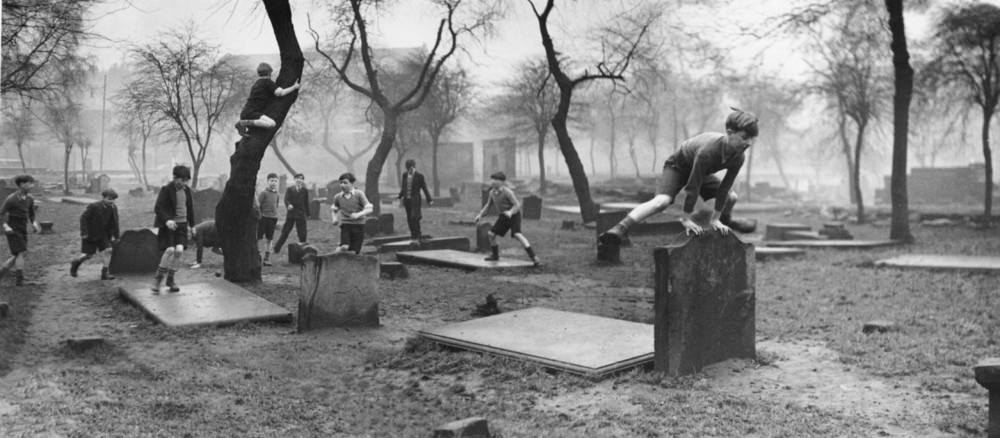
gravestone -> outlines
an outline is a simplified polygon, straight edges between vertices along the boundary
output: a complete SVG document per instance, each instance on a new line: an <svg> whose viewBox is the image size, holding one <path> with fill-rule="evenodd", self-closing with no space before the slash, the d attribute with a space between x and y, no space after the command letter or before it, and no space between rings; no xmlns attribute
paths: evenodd
<svg viewBox="0 0 1000 438"><path fill-rule="evenodd" d="M524 219L541 219L542 202L542 198L534 195L524 197L522 204L522 215Z"/></svg>
<svg viewBox="0 0 1000 438"><path fill-rule="evenodd" d="M461 202L461 198L460 189L456 187L449 187L449 194L450 198L453 202L457 203Z"/></svg>
<svg viewBox="0 0 1000 438"><path fill-rule="evenodd" d="M621 264L620 249L621 247L617 245L609 245L601 243L598 243L597 254L597 260L600 262L610 264Z"/></svg>
<svg viewBox="0 0 1000 438"><path fill-rule="evenodd" d="M732 358L755 358L755 270L753 245L743 242L733 234L723 236L717 233L681 239L678 243L656 248L654 252L655 271L654 324L654 365L656 370L675 376L698 372L706 365Z"/></svg>
<svg viewBox="0 0 1000 438"><path fill-rule="evenodd" d="M324 198L316 198L310 199L309 208L309 213L308 220L321 220L320 213L323 207L323 204L326 200L325 196Z"/></svg>
<svg viewBox="0 0 1000 438"><path fill-rule="evenodd" d="M390 235L394 234L394 218L393 214L389 213L384 213L379 215L378 220L378 224L379 234L386 235Z"/></svg>
<svg viewBox="0 0 1000 438"><path fill-rule="evenodd" d="M109 273L114 274L148 274L156 271L160 260L160 253L156 234L151 229L139 229L135 230L127 230L122 233L118 242L113 245L109 265Z"/></svg>
<svg viewBox="0 0 1000 438"><path fill-rule="evenodd" d="M765 234L763 240L790 240L786 235L787 232L792 231L811 231L811 229L808 225L795 223L773 223L771 224L767 224Z"/></svg>
<svg viewBox="0 0 1000 438"><path fill-rule="evenodd" d="M492 224L488 223L479 223L476 228L476 247L478 252L487 252L491 251L491 247L488 234L492 227Z"/></svg>
<svg viewBox="0 0 1000 438"><path fill-rule="evenodd" d="M215 218L216 207L222 196L222 192L209 187L209 189L195 191L192 196L193 200L195 223L201 223L202 221Z"/></svg>
<svg viewBox="0 0 1000 438"><path fill-rule="evenodd" d="M823 228L818 233L824 236L828 239L847 240L853 239L853 237L846 228L844 222L827 222L823 224Z"/></svg>
<svg viewBox="0 0 1000 438"><path fill-rule="evenodd" d="M145 191L143 188L139 187L128 190L128 193L130 197L144 197L145 195Z"/></svg>
<svg viewBox="0 0 1000 438"><path fill-rule="evenodd" d="M365 243L374 246L379 246L390 243L399 242L408 242L412 240L412 236L406 235L399 235L395 236L391 236L377 237L370 239L366 240ZM433 238L432 236L424 234L426 235L421 236L421 239L425 240Z"/></svg>
<svg viewBox="0 0 1000 438"><path fill-rule="evenodd" d="M44 221L39 223L41 229L39 234L51 234L55 233L54 228L53 230L54 224L53 222Z"/></svg>
<svg viewBox="0 0 1000 438"><path fill-rule="evenodd" d="M90 180L90 186L87 188L86 193L91 194L99 194L110 187L110 177L106 174L102 174L97 177Z"/></svg>
<svg viewBox="0 0 1000 438"><path fill-rule="evenodd" d="M305 256L309 254L315 255L319 253L316 248L308 244L304 245L297 242L287 244L288 260L288 264L302 264Z"/></svg>
<svg viewBox="0 0 1000 438"><path fill-rule="evenodd" d="M627 211L611 211L607 212L597 213L595 230L598 237L626 217L628 213ZM622 237L621 247L622 246L626 247L631 246L631 242L627 235Z"/></svg>
<svg viewBox="0 0 1000 438"><path fill-rule="evenodd" d="M487 420L481 417L471 417L465 419L454 421L438 427L433 431L433 438L489 438L492 436L489 431Z"/></svg>
<svg viewBox="0 0 1000 438"><path fill-rule="evenodd" d="M318 197L322 198L326 198L329 197L330 191L331 190L327 187L322 187L318 188L317 193Z"/></svg>
<svg viewBox="0 0 1000 438"><path fill-rule="evenodd" d="M428 206L430 207L449 208L454 207L455 201L451 198L447 197L438 198L433 200L433 204Z"/></svg>
<svg viewBox="0 0 1000 438"><path fill-rule="evenodd" d="M793 231L786 231L784 234L784 239L789 240L821 240L825 239L825 236L818 232L812 231L791 230Z"/></svg>
<svg viewBox="0 0 1000 438"><path fill-rule="evenodd" d="M370 237L377 236L380 231L380 226L379 219L374 217L367 217L364 224L365 236Z"/></svg>
<svg viewBox="0 0 1000 438"><path fill-rule="evenodd" d="M973 368L975 379L978 383L989 391L988 420L987 430L988 438L1000 438L1000 358L994 357L990 357L980 360Z"/></svg>
<svg viewBox="0 0 1000 438"><path fill-rule="evenodd" d="M380 278L390 279L407 278L408 276L408 272L405 265L400 262L380 262Z"/></svg>
<svg viewBox="0 0 1000 438"><path fill-rule="evenodd" d="M310 258L306 260L302 269L299 301L298 332L327 327L354 327L361 326L374 327L379 325L378 298L379 263L377 257L342 253L335 253Z"/></svg>

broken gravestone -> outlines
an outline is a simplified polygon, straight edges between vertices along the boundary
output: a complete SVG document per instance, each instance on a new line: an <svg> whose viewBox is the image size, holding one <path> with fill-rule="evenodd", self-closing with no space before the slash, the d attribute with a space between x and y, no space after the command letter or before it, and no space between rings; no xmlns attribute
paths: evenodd
<svg viewBox="0 0 1000 438"><path fill-rule="evenodd" d="M378 282L380 267L377 257L342 253L335 253L305 258L301 275L301 284L299 298L298 332L327 327L374 327L379 325L378 304Z"/></svg>
<svg viewBox="0 0 1000 438"><path fill-rule="evenodd" d="M678 243L656 248L654 252L655 269L654 328L654 365L656 370L675 376L697 372L707 365L732 358L755 358L755 281L754 246L743 242L733 234L708 233L704 235L681 239Z"/></svg>
<svg viewBox="0 0 1000 438"><path fill-rule="evenodd" d="M160 252L156 234L151 229L126 230L115 245L113 245L109 265L109 273L114 274L126 274L130 273L141 274L152 273L156 271L160 260Z"/></svg>

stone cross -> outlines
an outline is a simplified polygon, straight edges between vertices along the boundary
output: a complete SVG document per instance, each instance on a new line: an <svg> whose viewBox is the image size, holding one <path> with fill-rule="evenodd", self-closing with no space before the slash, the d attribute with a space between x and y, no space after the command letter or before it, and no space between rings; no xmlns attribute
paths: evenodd
<svg viewBox="0 0 1000 438"><path fill-rule="evenodd" d="M723 236L717 232L710 232L701 236L679 236L679 242L654 249L655 272L654 323L654 369L676 376L698 372L706 365L732 358L755 358L755 258L753 245L742 241L733 234Z"/></svg>
<svg viewBox="0 0 1000 438"><path fill-rule="evenodd" d="M1000 357L992 357L981 360L974 368L975 380L989 391L988 438L1000 438Z"/></svg>

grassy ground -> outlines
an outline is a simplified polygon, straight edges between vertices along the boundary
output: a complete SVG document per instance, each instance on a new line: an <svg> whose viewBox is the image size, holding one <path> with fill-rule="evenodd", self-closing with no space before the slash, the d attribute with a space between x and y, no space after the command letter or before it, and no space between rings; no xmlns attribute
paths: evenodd
<svg viewBox="0 0 1000 438"><path fill-rule="evenodd" d="M44 286L14 289L7 280L0 284L0 301L12 302L12 317L0 320L0 422L1 436L427 436L436 425L477 414L488 418L492 429L505 437L536 436L975 436L985 431L987 393L974 382L970 367L982 357L997 355L997 275L875 269L871 261L898 253L999 254L1000 240L994 230L915 227L916 245L864 251L811 250L802 258L757 263L758 361L731 361L696 375L673 379L639 368L598 382L507 359L439 348L413 337L418 329L471 318L470 313L489 293L498 297L503 310L539 306L652 323L652 249L666 238L637 235L621 266L594 265L593 229L560 230L560 222L578 217L545 211L543 221L525 221L525 231L546 264L538 271L474 272L411 266L409 279L380 282L382 328L368 330L331 330L297 334L293 324L245 324L227 327L178 330L164 329L118 298L113 285L96 280L96 266L84 266L79 279L68 278L68 260L77 249L75 225L82 206L43 203L41 217L56 222L57 235L33 237L29 275L44 282ZM264 281L247 288L295 313L299 268L281 263L266 269ZM451 209L426 209L424 222L427 234L474 236L473 227L449 225L448 221L471 220L473 204ZM150 225L152 199L122 199L121 208L125 229ZM102 335L108 345L81 354L62 347L61 340L85 334ZM331 249L338 233L329 224L311 221L310 242ZM896 321L901 330L882 334L862 335L861 325L872 318ZM182 271L179 280L207 277L221 268L221 257L208 253L202 271ZM865 225L849 227L856 237L885 238L889 229ZM821 216L757 215L763 221L804 221L818 226ZM502 241L505 256L525 257L513 240ZM402 213L392 207L398 232L406 228Z"/></svg>

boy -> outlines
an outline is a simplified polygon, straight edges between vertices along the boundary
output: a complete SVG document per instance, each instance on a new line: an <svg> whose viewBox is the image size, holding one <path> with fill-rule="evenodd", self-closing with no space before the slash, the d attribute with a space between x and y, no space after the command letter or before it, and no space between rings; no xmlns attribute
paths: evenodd
<svg viewBox="0 0 1000 438"><path fill-rule="evenodd" d="M255 127L269 129L276 127L276 122L263 112L274 97L283 97L300 88L299 80L289 88L279 88L270 77L273 71L271 66L266 63L260 63L257 68L259 78L252 86L246 103L240 114L240 119L236 124L236 128L242 137L249 135L249 127Z"/></svg>
<svg viewBox="0 0 1000 438"><path fill-rule="evenodd" d="M710 226L726 236L732 229L742 233L754 232L755 223L734 219L730 215L737 200L737 195L730 190L744 161L744 151L753 145L758 134L758 119L754 114L733 108L725 123L726 134L707 132L685 140L679 150L665 160L661 180L654 198L636 207L620 222L599 236L599 242L608 245L619 245L631 226L667 208L674 200L678 192L683 188L686 195L683 210L688 215L680 220L687 234L701 235L704 229L692 220L692 213L699 194L706 200L715 198L715 206L710 222ZM727 173L721 181L712 174L724 169Z"/></svg>
<svg viewBox="0 0 1000 438"><path fill-rule="evenodd" d="M222 255L221 242L217 230L215 220L206 220L196 225L193 229L191 234L196 248L196 259L191 268L196 269L200 268L203 260L203 251L206 247L216 254Z"/></svg>
<svg viewBox="0 0 1000 438"><path fill-rule="evenodd" d="M102 200L89 204L80 218L81 246L81 254L70 262L70 275L74 278L78 276L78 270L82 263L96 255L101 265L101 280L112 280L116 278L109 274L108 268L104 255L104 251L116 243L119 237L119 219L117 207L115 203L119 195L112 189L107 189L102 192Z"/></svg>
<svg viewBox="0 0 1000 438"><path fill-rule="evenodd" d="M8 246L12 255L0 268L0 280L13 268L15 273L15 286L21 286L25 284L23 271L25 262L25 255L27 247L28 224L32 226L33 232L37 233L40 229L35 217L35 207L34 200L29 193L34 186L35 180L31 175L19 175L13 180L18 190L7 197L0 206L0 224L7 240Z"/></svg>
<svg viewBox="0 0 1000 438"><path fill-rule="evenodd" d="M338 179L341 192L335 195L331 207L334 226L340 224L341 232L340 244L338 251L350 250L359 255L363 244L365 230L365 217L373 212L373 206L366 197L363 191L356 189L354 185L356 178L352 173L343 173Z"/></svg>
<svg viewBox="0 0 1000 438"><path fill-rule="evenodd" d="M190 227L194 224L192 193L188 185L191 178L190 168L182 165L176 165L172 170L173 180L160 189L154 209L155 214L154 227L158 227L158 236L159 248L164 251L154 281L152 289L154 293L159 293L165 276L166 284L170 292L177 292L181 289L176 285L174 277L180 263L186 243L190 240Z"/></svg>
<svg viewBox="0 0 1000 438"><path fill-rule="evenodd" d="M400 180L401 184L401 190L397 199L401 199L406 213L408 226L412 241L420 241L422 234L420 226L421 214L421 203L420 194L422 190L428 204L432 206L433 202L427 187L424 176L420 173L416 171L416 160L409 159L405 162L406 170L402 175Z"/></svg>
<svg viewBox="0 0 1000 438"><path fill-rule="evenodd" d="M514 192L505 185L506 175L502 172L496 172L490 176L490 189L488 201L483 207L480 213L476 215L474 221L478 223L482 217L488 210L491 204L496 206L500 212L499 216L488 234L491 247L491 255L484 259L488 261L499 261L499 248L497 242L497 236L503 236L510 230L511 236L519 241L535 266L539 266L540 262L529 242L521 230L521 205Z"/></svg>
<svg viewBox="0 0 1000 438"><path fill-rule="evenodd" d="M286 218L279 238L275 245L273 252L276 254L280 253L281 248L287 239L293 227L296 229L298 239L300 244L305 245L307 237L306 221L309 215L309 195L308 190L305 186L305 179L303 174L299 173L294 176L295 184L286 190L284 203L286 207Z"/></svg>
<svg viewBox="0 0 1000 438"><path fill-rule="evenodd" d="M277 211L278 211L279 196L277 192L278 182L278 175L270 172L267 176L267 187L258 195L258 204L261 216L258 226L258 241L265 238L265 248L262 262L263 266L271 266L269 259L270 252L278 217Z"/></svg>

